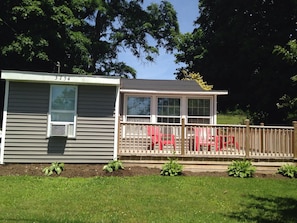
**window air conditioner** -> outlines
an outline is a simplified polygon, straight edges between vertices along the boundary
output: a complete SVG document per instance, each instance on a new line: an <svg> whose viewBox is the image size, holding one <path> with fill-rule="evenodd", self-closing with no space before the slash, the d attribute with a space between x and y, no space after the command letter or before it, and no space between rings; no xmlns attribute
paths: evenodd
<svg viewBox="0 0 297 223"><path fill-rule="evenodd" d="M67 137L68 135L68 125L66 124L51 124L50 136L55 137L53 136L57 137L55 136L63 137Z"/></svg>

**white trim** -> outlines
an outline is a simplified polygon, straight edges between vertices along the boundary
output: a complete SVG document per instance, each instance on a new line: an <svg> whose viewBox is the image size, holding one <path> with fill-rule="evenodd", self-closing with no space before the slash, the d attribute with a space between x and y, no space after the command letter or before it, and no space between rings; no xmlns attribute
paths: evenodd
<svg viewBox="0 0 297 223"><path fill-rule="evenodd" d="M183 96L181 97L180 106L181 106L180 110L181 122L183 118L186 117L187 117L188 104L188 100L186 100L190 97Z"/></svg>
<svg viewBox="0 0 297 223"><path fill-rule="evenodd" d="M68 74L37 72L13 71L10 71L4 70L1 73L1 78L4 79L13 81L30 82L41 82L61 84L78 84L82 85L86 84L97 85L120 85L120 78L116 77L99 76L91 75L88 76L86 75Z"/></svg>
<svg viewBox="0 0 297 223"><path fill-rule="evenodd" d="M119 120L119 113L120 97L120 92L119 85L116 90L117 91L116 94L115 111L115 119L114 132L115 130L114 135L114 152L113 159L116 160L117 160L118 142L118 136Z"/></svg>
<svg viewBox="0 0 297 223"><path fill-rule="evenodd" d="M151 104L152 102L151 107L151 122L153 123L157 123L157 97L155 96L151 96Z"/></svg>
<svg viewBox="0 0 297 223"><path fill-rule="evenodd" d="M143 91L139 90L123 89L121 89L121 92L124 93L141 94L151 94L164 95L162 94L171 95L177 95L175 96L182 95L210 95L208 96L217 95L227 95L228 93L228 91L194 91L196 92L190 91L164 91L160 90L160 91L147 90Z"/></svg>
<svg viewBox="0 0 297 223"><path fill-rule="evenodd" d="M214 121L213 119L213 124L215 124L216 126L217 122L217 96L214 96L213 99L213 117Z"/></svg>
<svg viewBox="0 0 297 223"><path fill-rule="evenodd" d="M1 144L0 153L0 164L4 164L4 153L6 133L7 115L8 103L9 85L9 81L6 81L5 86L4 106L3 111L2 134Z"/></svg>

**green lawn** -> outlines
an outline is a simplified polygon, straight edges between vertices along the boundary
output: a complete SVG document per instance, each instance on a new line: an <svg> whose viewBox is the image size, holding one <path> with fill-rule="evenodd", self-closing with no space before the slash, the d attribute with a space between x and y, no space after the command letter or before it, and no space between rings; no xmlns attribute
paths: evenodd
<svg viewBox="0 0 297 223"><path fill-rule="evenodd" d="M247 119L247 114L244 112L240 110L236 110L234 111L230 111L223 113L219 113L217 116L217 123L220 124L245 124L245 120Z"/></svg>
<svg viewBox="0 0 297 223"><path fill-rule="evenodd" d="M225 114L221 114L217 116L217 123L220 124L245 124L244 122L246 118L246 116L242 115L231 115Z"/></svg>
<svg viewBox="0 0 297 223"><path fill-rule="evenodd" d="M151 222L237 222L273 222L284 223L297 222L297 179L262 179L258 178L246 179L227 177L167 177L157 176L125 177L75 178L16 176L1 176L0 181L0 222L31 222L59 223L66 222L80 223L91 222L138 222L142 223Z"/></svg>

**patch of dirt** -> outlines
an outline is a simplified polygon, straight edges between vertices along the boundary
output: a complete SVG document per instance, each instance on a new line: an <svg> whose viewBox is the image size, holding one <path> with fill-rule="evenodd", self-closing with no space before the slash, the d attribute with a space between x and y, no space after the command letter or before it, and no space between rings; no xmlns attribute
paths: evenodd
<svg viewBox="0 0 297 223"><path fill-rule="evenodd" d="M60 176L69 178L74 177L84 177L109 176L113 176L126 177L133 176L156 175L160 175L160 168L152 168L141 166L135 166L127 167L123 170L113 171L115 172L109 173L103 171L103 164L65 164L64 170ZM42 170L46 167L50 166L50 164L5 164L0 166L0 176L17 175L22 176L20 175L39 176L44 176ZM183 171L183 176L200 176L223 177L228 177L227 172L205 172L187 171ZM257 173L257 171L253 177L264 178L287 178L279 174ZM59 176L54 173L52 176L54 177Z"/></svg>

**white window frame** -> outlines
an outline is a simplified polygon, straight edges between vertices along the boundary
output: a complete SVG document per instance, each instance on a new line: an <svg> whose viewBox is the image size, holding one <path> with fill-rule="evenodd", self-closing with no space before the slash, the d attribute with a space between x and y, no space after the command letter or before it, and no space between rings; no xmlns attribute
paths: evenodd
<svg viewBox="0 0 297 223"><path fill-rule="evenodd" d="M192 123L188 123L188 119L191 118L198 118L209 119L209 123L212 124L217 124L213 122L216 118L214 113L214 109L216 105L216 98L213 96L190 95L170 95L166 94L162 95L156 94L151 95L145 94L125 94L124 99L123 116L123 120L124 122L128 122L127 108L128 98L129 96L136 97L149 97L151 98L150 117L150 123L158 124L158 117L164 117L158 115L158 98L175 98L180 100L180 116L167 116L165 117L170 117L179 118L180 122L175 124L179 124L181 123L181 119L185 117L186 123L186 124L190 124ZM206 99L210 101L210 112L209 116L188 116L188 99ZM169 124L173 124L175 123L167 123Z"/></svg>
<svg viewBox="0 0 297 223"><path fill-rule="evenodd" d="M163 95L165 96L157 96L156 99L156 113L155 111L156 117L156 122L159 123L165 123L163 122L158 122L158 118L178 118L179 120L179 122L174 122L169 124L179 124L181 123L182 113L182 97L174 96L169 96ZM162 98L165 99L179 99L179 116L173 115L159 115L158 112L158 100Z"/></svg>
<svg viewBox="0 0 297 223"><path fill-rule="evenodd" d="M189 119L208 119L209 121L209 123L203 123L206 124L212 124L213 122L213 98L211 97L186 97L186 108L187 108L185 112L187 113L185 115L186 119L186 123L189 124L194 124L196 123L189 123ZM200 100L209 100L209 106L210 104L209 111L209 115L207 116L190 116L188 112L189 106L189 104L188 103L189 99ZM197 124L204 124L202 123L196 122L198 123Z"/></svg>
<svg viewBox="0 0 297 223"><path fill-rule="evenodd" d="M151 122L152 120L152 105L153 101L151 96L147 95L137 95L127 94L126 96L125 94L124 107L124 121L128 122L128 118L131 117L139 118L138 117L141 119L142 118L149 118L149 121L147 122ZM128 97L143 98L149 98L150 100L150 114L148 115L128 115ZM142 122L140 121L132 121L135 122Z"/></svg>
<svg viewBox="0 0 297 223"><path fill-rule="evenodd" d="M123 113L124 111L123 121L126 122L145 123L151 123L152 121L152 105L153 101L151 96L144 94L127 94L124 96ZM143 98L149 98L150 100L150 115L128 115L128 97ZM147 135L147 131L142 125L130 126L130 124L128 128L128 126L124 126L122 134L125 137L133 136L134 134L146 136ZM133 121L127 119L130 117L135 117L136 119L139 117L140 120L133 120ZM144 117L149 119L148 121L144 122L140 119L143 118L145 118Z"/></svg>
<svg viewBox="0 0 297 223"><path fill-rule="evenodd" d="M48 138L51 137L51 128L52 124L61 125L68 125L68 126L72 125L73 126L72 131L72 133L70 128L69 127L67 137L70 138L76 138L76 134L77 116L77 104L78 86L72 85L51 85L50 87L50 91L49 110L48 117L47 136ZM52 107L52 96L53 88L56 87L64 87L62 86L69 87L74 87L75 91L75 101L73 113L74 113L74 118L73 122L67 121L53 121L51 120L52 116L52 112L59 111L63 113L63 111L57 110L53 110ZM67 113L66 111L65 113Z"/></svg>

